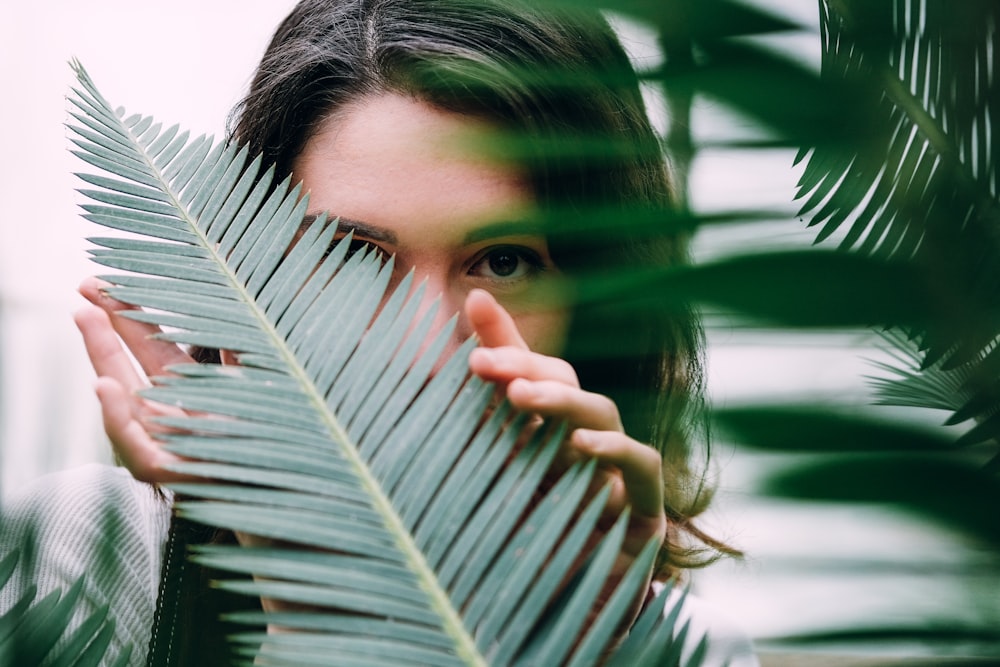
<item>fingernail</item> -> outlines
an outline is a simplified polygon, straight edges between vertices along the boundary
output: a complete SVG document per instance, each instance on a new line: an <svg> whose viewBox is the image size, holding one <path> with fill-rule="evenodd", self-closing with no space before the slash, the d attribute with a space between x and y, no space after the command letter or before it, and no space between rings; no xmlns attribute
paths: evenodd
<svg viewBox="0 0 1000 667"><path fill-rule="evenodd" d="M487 290L480 288L474 288L469 292L469 296L476 295L475 298L484 298L491 302L496 302L496 300L491 293Z"/></svg>

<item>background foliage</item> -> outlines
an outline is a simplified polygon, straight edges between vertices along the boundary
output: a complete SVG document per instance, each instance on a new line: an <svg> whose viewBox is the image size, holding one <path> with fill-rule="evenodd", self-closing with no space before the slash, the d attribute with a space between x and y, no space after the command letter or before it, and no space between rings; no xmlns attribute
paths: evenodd
<svg viewBox="0 0 1000 667"><path fill-rule="evenodd" d="M614 3L614 7L656 30L666 58L646 76L664 89L672 121L665 143L683 178L699 147L691 137L692 101L704 96L722 103L765 128L767 139L744 147L795 147L806 166L799 184L800 215L817 231L815 249L768 252L737 252L688 269L643 278L644 298L637 307L668 307L689 298L711 311L735 314L744 326L773 331L854 330L861 327L884 332L884 344L899 363L884 364L874 384L879 402L948 411L943 420L961 426L961 438L922 425L925 420L897 411L877 415L831 404L753 405L715 410L714 419L719 431L751 448L788 455L765 483L766 493L806 501L889 506L957 532L955 548L980 550L995 567L1000 526L995 514L1000 492L997 470L997 358L997 168L995 163L997 99L996 2L951 3L928 0L865 2L819 1L823 64L818 76L801 62L769 51L757 38L794 29L789 22L739 2ZM856 626L836 626L799 640L841 642L839 650L913 651L914 643L933 650L995 656L998 650L995 608L954 610L931 624L908 618L902 600L898 614ZM739 211L707 218L691 210L690 226L700 228L756 217Z"/></svg>

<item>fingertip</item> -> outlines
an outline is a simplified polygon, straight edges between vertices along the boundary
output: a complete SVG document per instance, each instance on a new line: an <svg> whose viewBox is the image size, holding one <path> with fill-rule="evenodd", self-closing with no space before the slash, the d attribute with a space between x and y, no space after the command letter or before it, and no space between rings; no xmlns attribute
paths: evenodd
<svg viewBox="0 0 1000 667"><path fill-rule="evenodd" d="M119 310L132 309L135 307L118 300L110 296L106 291L115 285L99 278L92 276L83 280L78 287L78 292L86 299L95 306L109 312Z"/></svg>
<svg viewBox="0 0 1000 667"><path fill-rule="evenodd" d="M102 309L95 305L84 305L74 311L72 315L74 323L81 332L83 332L93 326L101 324L104 321L108 321L107 313Z"/></svg>
<svg viewBox="0 0 1000 667"><path fill-rule="evenodd" d="M535 383L524 378L514 378L508 383L507 390L507 397L515 406L522 409L538 407L535 404L540 395Z"/></svg>
<svg viewBox="0 0 1000 667"><path fill-rule="evenodd" d="M584 428L575 428L568 439L572 447L585 456L592 457L619 467L622 462L621 455L623 446L628 438L623 434L614 431L610 432Z"/></svg>
<svg viewBox="0 0 1000 667"><path fill-rule="evenodd" d="M620 431L602 431L594 429L576 428L570 436L571 444L583 452L601 459L635 475L644 476L659 474L661 459L659 453L650 446L642 444Z"/></svg>
<svg viewBox="0 0 1000 667"><path fill-rule="evenodd" d="M483 325L488 323L494 308L498 305L494 297L487 291L480 288L474 288L466 295L465 306L465 313L474 329L478 331Z"/></svg>
<svg viewBox="0 0 1000 667"><path fill-rule="evenodd" d="M469 366L472 371L478 375L488 372L493 366L494 356L489 348L477 347L470 352L469 359Z"/></svg>
<svg viewBox="0 0 1000 667"><path fill-rule="evenodd" d="M89 301L96 304L101 295L101 291L110 284L105 281L101 280L94 276L88 276L81 281L77 289L80 294Z"/></svg>
<svg viewBox="0 0 1000 667"><path fill-rule="evenodd" d="M108 376L98 376L94 381L92 386L95 393L102 404L114 405L126 401L125 391L120 382Z"/></svg>
<svg viewBox="0 0 1000 667"><path fill-rule="evenodd" d="M86 296L87 293L91 291L91 287L96 279L96 277L92 276L87 276L78 284L77 291L82 295Z"/></svg>
<svg viewBox="0 0 1000 667"><path fill-rule="evenodd" d="M496 300L490 292L481 288L472 288L469 292L466 298L467 302L471 301L475 303L490 303L497 304Z"/></svg>
<svg viewBox="0 0 1000 667"><path fill-rule="evenodd" d="M595 456L598 454L600 440L596 437L596 433L590 429L578 428L571 433L570 440L572 445L585 453Z"/></svg>
<svg viewBox="0 0 1000 667"><path fill-rule="evenodd" d="M72 318L75 325L79 331L83 332L89 323L89 321L92 316L87 312L90 309L84 306L73 311Z"/></svg>
<svg viewBox="0 0 1000 667"><path fill-rule="evenodd" d="M511 346L527 349L527 345L518 330L516 322L508 311L496 300L495 296L483 289L475 288L466 295L465 308L465 313L471 327L483 345L488 347Z"/></svg>

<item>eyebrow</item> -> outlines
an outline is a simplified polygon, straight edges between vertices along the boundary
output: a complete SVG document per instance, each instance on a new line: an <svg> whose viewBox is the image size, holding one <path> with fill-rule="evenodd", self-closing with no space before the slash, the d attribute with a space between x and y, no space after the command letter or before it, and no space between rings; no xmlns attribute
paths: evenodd
<svg viewBox="0 0 1000 667"><path fill-rule="evenodd" d="M543 225L538 221L518 220L497 221L469 231L464 238L464 244L470 244L499 237L516 236L527 236L544 235Z"/></svg>
<svg viewBox="0 0 1000 667"><path fill-rule="evenodd" d="M393 231L361 221L337 216L327 213L328 222L338 221L338 231L345 234L353 231L355 236L359 236L377 242L391 244L398 244L398 238ZM318 214L307 214L300 225L303 230L313 224L318 218Z"/></svg>

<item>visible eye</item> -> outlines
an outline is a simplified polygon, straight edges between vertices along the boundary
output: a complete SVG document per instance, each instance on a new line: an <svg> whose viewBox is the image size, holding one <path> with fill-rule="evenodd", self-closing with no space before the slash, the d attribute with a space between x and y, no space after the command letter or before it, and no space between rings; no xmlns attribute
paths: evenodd
<svg viewBox="0 0 1000 667"><path fill-rule="evenodd" d="M469 274L497 281L502 280L509 281L523 279L536 275L545 270L546 266L540 255L533 250L522 246L498 246L486 250L473 264L469 270Z"/></svg>

